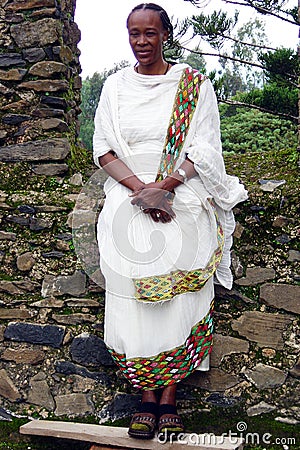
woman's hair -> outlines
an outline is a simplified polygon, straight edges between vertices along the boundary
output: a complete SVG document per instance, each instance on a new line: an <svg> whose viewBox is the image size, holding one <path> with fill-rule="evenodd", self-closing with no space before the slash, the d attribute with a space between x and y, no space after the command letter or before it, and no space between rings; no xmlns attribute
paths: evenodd
<svg viewBox="0 0 300 450"><path fill-rule="evenodd" d="M167 13L162 7L156 4L152 3L142 3L133 8L128 17L126 24L128 29L128 25L129 19L132 13L138 10L144 10L148 9L150 10L157 11L159 14L162 24L163 28L168 31L169 35L168 36L168 41L166 42L172 43L173 41L173 26Z"/></svg>

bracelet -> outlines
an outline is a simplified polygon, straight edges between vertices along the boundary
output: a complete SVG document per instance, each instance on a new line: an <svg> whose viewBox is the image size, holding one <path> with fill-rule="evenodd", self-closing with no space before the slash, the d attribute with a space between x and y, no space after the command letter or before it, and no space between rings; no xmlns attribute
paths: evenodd
<svg viewBox="0 0 300 450"><path fill-rule="evenodd" d="M186 183L188 180L188 178L185 171L181 168L177 169L178 174L183 178L183 183Z"/></svg>

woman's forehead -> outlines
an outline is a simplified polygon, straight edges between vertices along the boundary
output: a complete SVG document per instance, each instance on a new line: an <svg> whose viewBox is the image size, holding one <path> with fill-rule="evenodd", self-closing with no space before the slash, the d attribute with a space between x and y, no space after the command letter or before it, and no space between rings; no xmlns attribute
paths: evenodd
<svg viewBox="0 0 300 450"><path fill-rule="evenodd" d="M128 21L128 27L130 28L143 26L144 27L159 28L163 28L161 19L159 13L156 11L148 9L144 9L146 10L137 10L131 13L131 14Z"/></svg>

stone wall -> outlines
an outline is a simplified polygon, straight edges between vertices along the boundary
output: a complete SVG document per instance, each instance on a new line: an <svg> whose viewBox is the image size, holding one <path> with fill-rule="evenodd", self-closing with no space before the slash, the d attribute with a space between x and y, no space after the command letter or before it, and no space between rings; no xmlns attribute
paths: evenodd
<svg viewBox="0 0 300 450"><path fill-rule="evenodd" d="M0 0L0 23L2 52L0 56L1 123L0 176L0 417L8 419L14 414L39 417L55 416L69 418L91 415L102 421L124 417L136 410L140 397L118 373L103 343L104 285L98 269L98 257L94 233L97 215L102 206L104 174L93 167L91 157L81 170L74 174L74 160L69 155L76 142L76 124L80 87L77 41L80 35L73 21L75 1L33 0ZM215 317L216 331L210 373L194 373L179 389L180 407L186 416L202 407L205 412L215 406L242 410L250 416L272 411L277 420L294 423L300 420L298 317L299 313L299 266L300 254L297 248L297 231L298 227L296 171L293 165L286 165L286 155L277 151L267 156L249 155L225 158L228 171L239 176L249 189L249 201L235 209L237 223L233 253L234 287L230 292L217 288ZM277 177L277 181L266 182Z"/></svg>

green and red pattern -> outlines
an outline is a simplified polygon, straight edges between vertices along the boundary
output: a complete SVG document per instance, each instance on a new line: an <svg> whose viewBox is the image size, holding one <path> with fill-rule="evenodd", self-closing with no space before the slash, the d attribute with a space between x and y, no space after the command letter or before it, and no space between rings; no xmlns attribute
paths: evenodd
<svg viewBox="0 0 300 450"><path fill-rule="evenodd" d="M160 163L156 180L157 182L162 180L173 172L177 159L178 159L193 116L194 111L197 105L200 92L200 87L202 83L206 78L197 71L190 68L185 68L179 82L178 87L167 132L166 139Z"/></svg>
<svg viewBox="0 0 300 450"><path fill-rule="evenodd" d="M155 389L173 384L180 381L192 373L200 364L212 350L213 324L212 316L213 308L213 301L210 310L203 320L194 325L189 336L186 340L184 344L172 350L160 353L155 357L126 359L125 354L120 354L111 349L109 349L112 356L124 375L131 383L134 387L142 389Z"/></svg>

